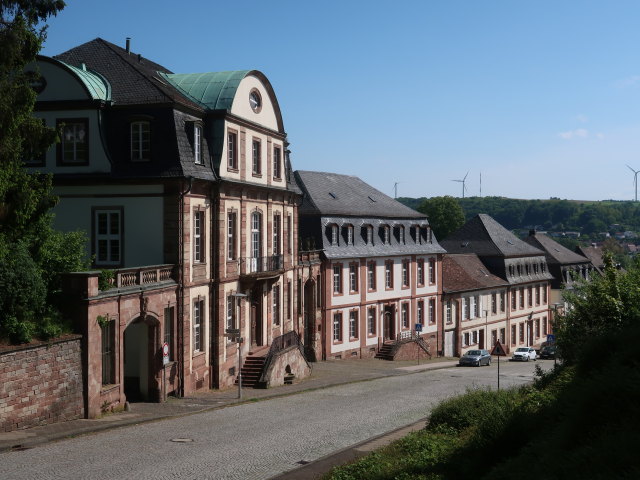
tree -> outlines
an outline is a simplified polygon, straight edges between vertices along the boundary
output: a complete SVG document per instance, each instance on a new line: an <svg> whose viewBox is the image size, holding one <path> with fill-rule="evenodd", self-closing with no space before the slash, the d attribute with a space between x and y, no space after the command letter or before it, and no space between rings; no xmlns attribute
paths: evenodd
<svg viewBox="0 0 640 480"><path fill-rule="evenodd" d="M26 342L35 333L41 336L56 333L57 329L49 327L57 315L51 303L59 286L59 272L86 268L82 234L76 233L64 234L53 231L51 210L57 200L53 193L51 176L27 173L22 161L42 155L56 141L57 133L32 115L37 95L32 86L40 75L27 66L34 61L46 36L46 26L42 26L47 19L65 8L62 0L0 0L0 127L0 337L8 337L14 342Z"/></svg>
<svg viewBox="0 0 640 480"><path fill-rule="evenodd" d="M627 271L617 270L611 253L605 253L604 257L605 265L604 276L592 276L589 282L578 283L573 290L564 291L564 297L569 305L568 311L559 317L554 328L562 357L569 364L578 362L583 349L588 343L600 340L603 346L608 344L608 337L613 334L640 324L640 259L636 259Z"/></svg>
<svg viewBox="0 0 640 480"><path fill-rule="evenodd" d="M463 209L455 198L450 196L443 196L439 197L434 197L424 200L422 204L418 207L418 211L427 215L431 227L437 239L444 239L463 225L465 221L465 217Z"/></svg>

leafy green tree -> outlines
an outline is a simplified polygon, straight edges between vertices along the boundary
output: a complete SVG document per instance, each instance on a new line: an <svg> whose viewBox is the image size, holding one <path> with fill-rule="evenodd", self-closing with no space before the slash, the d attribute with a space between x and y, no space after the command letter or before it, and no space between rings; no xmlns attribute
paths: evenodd
<svg viewBox="0 0 640 480"><path fill-rule="evenodd" d="M444 196L440 197L434 197L427 199L418 207L418 211L427 215L431 227L437 239L444 239L463 225L465 221L464 211L456 199L450 196Z"/></svg>
<svg viewBox="0 0 640 480"><path fill-rule="evenodd" d="M83 234L77 232L66 234L54 231L51 226L52 218L50 211L58 199L52 194L52 181L51 176L27 173L22 161L43 155L56 139L56 130L47 127L32 114L37 95L32 87L39 74L26 66L34 61L46 36L46 20L65 8L62 0L0 0L0 110L0 337L9 337L12 342L27 342L33 334L47 336L60 332L56 325L59 316L53 307L54 294L60 289L59 276L61 272L86 268Z"/></svg>
<svg viewBox="0 0 640 480"><path fill-rule="evenodd" d="M574 290L565 292L564 296L570 307L564 316L559 316L555 329L559 346L565 360L568 364L578 362L582 350L588 342L601 340L603 345L607 344L607 337L635 325L640 324L640 259L636 259L627 271L617 270L611 253L604 253L605 269L603 276L592 276L591 281L578 284Z"/></svg>

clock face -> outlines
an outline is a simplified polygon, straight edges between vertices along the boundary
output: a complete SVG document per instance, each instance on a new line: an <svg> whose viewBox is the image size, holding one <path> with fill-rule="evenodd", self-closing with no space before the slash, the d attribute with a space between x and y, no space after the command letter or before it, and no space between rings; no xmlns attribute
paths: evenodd
<svg viewBox="0 0 640 480"><path fill-rule="evenodd" d="M261 107L261 98L258 92L254 90L250 93L249 98L250 105L253 111L257 113L260 111Z"/></svg>

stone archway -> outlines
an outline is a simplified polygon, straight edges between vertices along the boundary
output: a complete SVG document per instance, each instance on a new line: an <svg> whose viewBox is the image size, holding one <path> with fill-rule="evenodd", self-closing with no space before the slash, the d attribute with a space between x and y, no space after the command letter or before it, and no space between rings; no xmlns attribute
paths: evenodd
<svg viewBox="0 0 640 480"><path fill-rule="evenodd" d="M160 392L159 383L161 367L160 344L160 324L157 319L149 315L144 315L136 318L128 324L123 334L122 352L123 356L123 373L124 391L127 401L132 402L149 401L160 402Z"/></svg>

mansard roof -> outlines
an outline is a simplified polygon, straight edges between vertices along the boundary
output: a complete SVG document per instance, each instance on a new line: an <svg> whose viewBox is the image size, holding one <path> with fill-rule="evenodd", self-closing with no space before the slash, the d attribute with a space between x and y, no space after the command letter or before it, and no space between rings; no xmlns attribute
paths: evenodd
<svg viewBox="0 0 640 480"><path fill-rule="evenodd" d="M524 241L536 248L538 248L544 251L546 255L548 264L572 265L573 264L590 263L589 259L570 250L560 244L545 234L533 231Z"/></svg>
<svg viewBox="0 0 640 480"><path fill-rule="evenodd" d="M71 66L80 67L83 63L92 70L98 72L107 79L112 88L112 99L118 105L141 104L176 103L181 104L193 109L202 110L200 105L187 98L166 81L159 73L171 74L170 70L138 54L132 52L128 53L125 49L100 38L92 40L53 57L53 58Z"/></svg>
<svg viewBox="0 0 640 480"><path fill-rule="evenodd" d="M295 172L295 177L300 187L305 194L304 202L300 208L300 213L309 215L363 217L392 218L416 219L427 223L427 217L391 198L355 176L332 173L299 170Z"/></svg>
<svg viewBox="0 0 640 480"><path fill-rule="evenodd" d="M442 246L450 253L474 253L481 257L508 257L535 256L544 255L543 251L528 244L518 238L512 233L487 214L478 214L467 222L458 230L445 239L441 241Z"/></svg>
<svg viewBox="0 0 640 480"><path fill-rule="evenodd" d="M444 256L442 265L443 271L443 289L445 293L486 289L509 285L509 283L490 272L476 254L450 254Z"/></svg>

